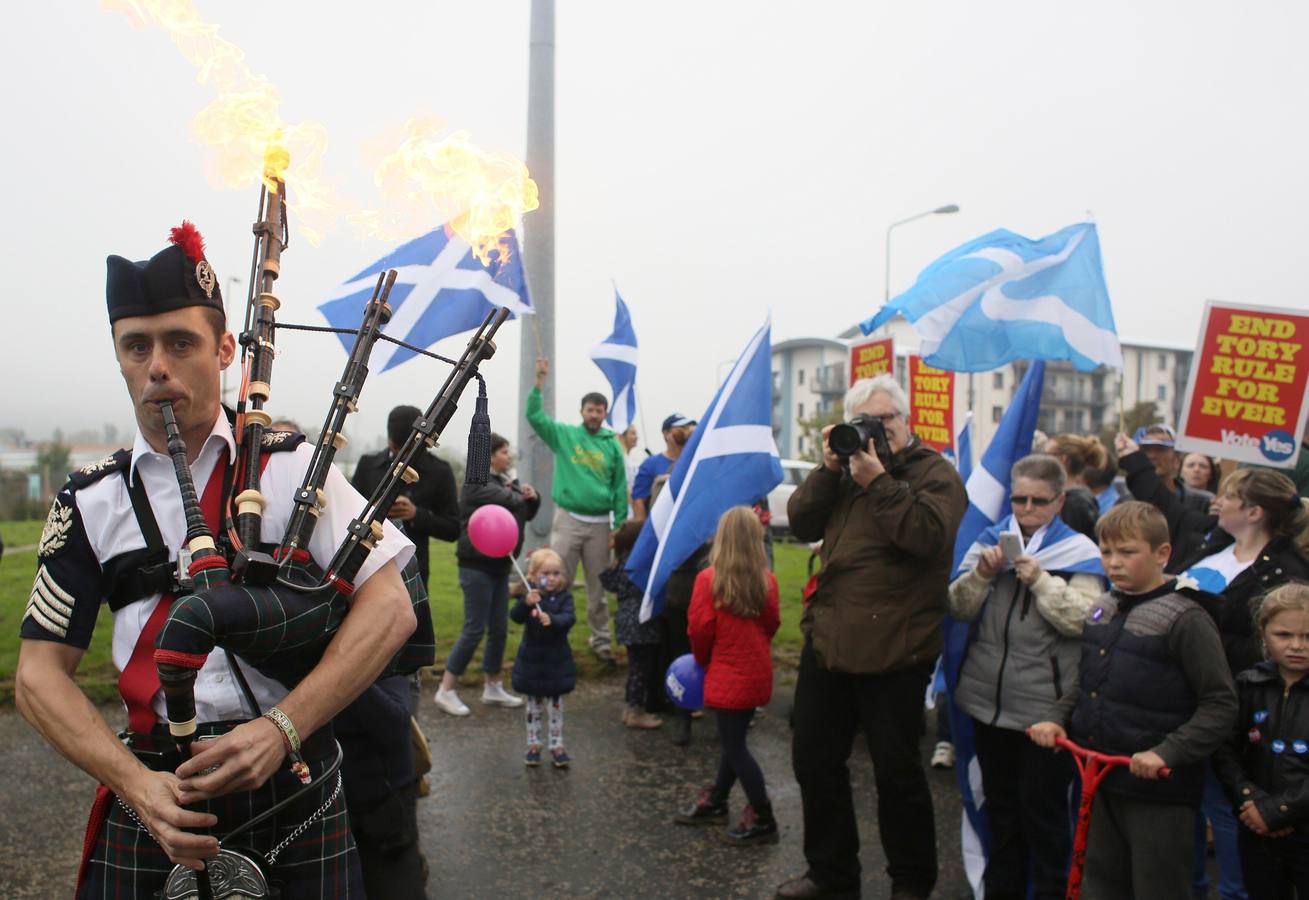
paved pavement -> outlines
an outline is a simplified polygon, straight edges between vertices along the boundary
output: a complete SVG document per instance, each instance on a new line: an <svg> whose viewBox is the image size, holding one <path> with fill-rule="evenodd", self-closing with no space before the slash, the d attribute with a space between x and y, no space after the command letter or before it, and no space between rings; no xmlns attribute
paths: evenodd
<svg viewBox="0 0 1309 900"><path fill-rule="evenodd" d="M711 777L716 761L716 742L709 718L695 722L691 747L673 747L667 729L639 733L620 726L622 673L584 684L566 700L566 743L575 763L570 770L528 769L521 763L525 737L520 710L495 709L471 701L472 716L456 720L436 711L426 690L420 719L433 745L432 795L418 802L423 845L432 867L429 897L771 897L775 885L804 869L799 795L789 765L789 732L785 719L791 696L789 686L780 685L771 708L752 731L750 743L764 770L782 830L779 845L739 849L719 844L712 828L693 829L672 825L670 818ZM13 712L0 713L0 740L8 751L0 780L0 882L6 898L64 897L74 880L93 783L51 750ZM942 871L935 897L958 898L968 895L959 859L959 815L951 773L931 772ZM890 894L875 826L875 794L866 753L856 752L852 767L864 846L864 897L875 898ZM745 802L738 787L731 800L735 811ZM466 700L476 701L481 689L463 689Z"/></svg>

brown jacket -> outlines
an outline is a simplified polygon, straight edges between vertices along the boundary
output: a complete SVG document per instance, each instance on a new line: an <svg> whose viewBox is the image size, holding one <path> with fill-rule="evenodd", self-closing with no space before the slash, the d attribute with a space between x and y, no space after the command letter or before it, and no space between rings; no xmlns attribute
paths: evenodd
<svg viewBox="0 0 1309 900"><path fill-rule="evenodd" d="M789 526L795 537L806 541L823 540L822 565L816 589L802 618L801 627L811 641L819 663L830 670L852 673L880 673L934 661L942 646L942 625L956 533L968 504L964 486L952 465L916 439L892 458L890 469L863 489L845 472L837 474L820 465L812 471L788 502Z"/></svg>

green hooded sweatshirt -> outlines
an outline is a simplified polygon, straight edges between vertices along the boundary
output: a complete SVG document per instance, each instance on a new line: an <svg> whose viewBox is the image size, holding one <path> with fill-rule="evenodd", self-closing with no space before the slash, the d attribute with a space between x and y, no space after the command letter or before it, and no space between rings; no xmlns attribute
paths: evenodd
<svg viewBox="0 0 1309 900"><path fill-rule="evenodd" d="M614 433L604 427L593 435L581 424L573 425L554 420L545 414L540 388L534 388L527 397L526 418L533 429L555 454L555 466L552 495L555 504L564 510L581 515L613 515L613 528L621 525L627 514L627 482L623 453Z"/></svg>

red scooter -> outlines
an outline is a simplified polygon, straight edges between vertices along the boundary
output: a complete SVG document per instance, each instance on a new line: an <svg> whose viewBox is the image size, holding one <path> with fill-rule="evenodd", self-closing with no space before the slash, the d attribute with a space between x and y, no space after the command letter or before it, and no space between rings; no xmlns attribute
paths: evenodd
<svg viewBox="0 0 1309 900"><path fill-rule="evenodd" d="M1057 746L1067 750L1071 753L1080 773L1082 783L1078 817L1067 884L1066 900L1079 900L1082 875L1086 857L1086 847L1094 795L1104 777L1116 766L1129 766L1132 760L1129 756L1104 754L1081 747L1065 737L1055 739ZM1172 772L1166 766L1159 773L1161 777L1168 777Z"/></svg>

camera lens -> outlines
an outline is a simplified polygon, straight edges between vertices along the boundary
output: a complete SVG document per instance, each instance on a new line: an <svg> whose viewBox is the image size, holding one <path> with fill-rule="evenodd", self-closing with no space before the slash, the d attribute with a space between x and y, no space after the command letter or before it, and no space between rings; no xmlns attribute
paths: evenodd
<svg viewBox="0 0 1309 900"><path fill-rule="evenodd" d="M859 430L853 425L845 423L835 425L829 433L828 442L832 452L842 457L849 457L862 448L863 444Z"/></svg>

